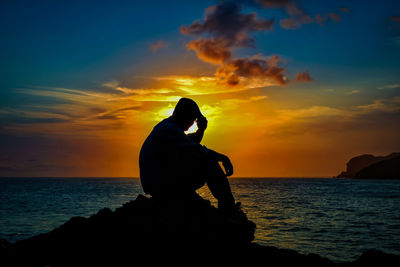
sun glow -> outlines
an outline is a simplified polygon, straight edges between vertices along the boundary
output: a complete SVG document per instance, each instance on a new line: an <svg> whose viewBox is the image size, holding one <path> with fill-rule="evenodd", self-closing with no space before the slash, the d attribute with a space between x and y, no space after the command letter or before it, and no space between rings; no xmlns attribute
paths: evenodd
<svg viewBox="0 0 400 267"><path fill-rule="evenodd" d="M193 133L197 131L198 129L197 124L195 121L192 126L186 131L184 132L187 134Z"/></svg>
<svg viewBox="0 0 400 267"><path fill-rule="evenodd" d="M154 120L156 121L160 121L171 116L173 114L174 106L170 103L165 107L161 108L158 112L155 113Z"/></svg>
<svg viewBox="0 0 400 267"><path fill-rule="evenodd" d="M160 121L171 116L173 113L174 108L172 104L169 104L168 106L161 109L155 114L154 120L159 121ZM196 132L198 128L196 122L194 122L192 126L185 132L187 134Z"/></svg>

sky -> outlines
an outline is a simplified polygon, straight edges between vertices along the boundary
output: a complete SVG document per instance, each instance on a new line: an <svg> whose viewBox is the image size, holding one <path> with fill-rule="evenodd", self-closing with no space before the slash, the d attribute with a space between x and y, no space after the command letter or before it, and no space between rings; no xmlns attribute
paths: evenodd
<svg viewBox="0 0 400 267"><path fill-rule="evenodd" d="M400 1L316 0L157 1L0 1L0 176L9 177L25 176L34 177L139 177L138 156L142 143L157 123L170 115L180 97L194 98L210 123L201 144L229 156L234 166L234 177L331 177L340 173L350 158L362 154L385 155L400 150Z"/></svg>

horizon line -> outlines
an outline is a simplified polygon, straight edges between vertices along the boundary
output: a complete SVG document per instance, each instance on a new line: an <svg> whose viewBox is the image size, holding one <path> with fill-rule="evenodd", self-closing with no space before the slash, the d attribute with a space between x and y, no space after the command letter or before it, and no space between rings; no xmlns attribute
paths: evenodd
<svg viewBox="0 0 400 267"><path fill-rule="evenodd" d="M2 178L72 178L70 179L79 178L86 178L84 179L99 178L105 179L107 178L112 179L117 178L138 179L140 179L140 177L127 176L0 176L0 180ZM298 179L305 178L311 178L315 179L322 178L337 178L333 176L241 176L239 177L227 177L230 179L250 179L248 178L255 179L276 178L300 178Z"/></svg>

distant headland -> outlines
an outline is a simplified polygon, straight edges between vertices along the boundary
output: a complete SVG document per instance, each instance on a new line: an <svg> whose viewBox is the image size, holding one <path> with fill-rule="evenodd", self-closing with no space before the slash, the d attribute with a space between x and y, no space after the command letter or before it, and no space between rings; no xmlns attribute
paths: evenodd
<svg viewBox="0 0 400 267"><path fill-rule="evenodd" d="M386 156L376 156L369 154L365 154L354 157L349 160L346 165L346 170L341 172L336 178L348 178L371 179L400 179L400 152L396 152L390 154Z"/></svg>

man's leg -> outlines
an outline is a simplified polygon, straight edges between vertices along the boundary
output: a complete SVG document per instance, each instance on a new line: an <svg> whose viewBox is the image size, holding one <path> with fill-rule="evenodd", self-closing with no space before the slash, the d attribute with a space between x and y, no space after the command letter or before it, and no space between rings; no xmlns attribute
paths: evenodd
<svg viewBox="0 0 400 267"><path fill-rule="evenodd" d="M219 208L228 210L234 208L235 204L234 198L232 194L228 178L216 159L213 157L196 154L191 154L189 153L182 157L177 169L178 179L177 186L179 192L194 192L207 183L208 186L212 194L218 201Z"/></svg>
<svg viewBox="0 0 400 267"><path fill-rule="evenodd" d="M210 190L214 197L218 200L218 204L219 208L224 209L232 209L235 205L235 201L231 191L230 185L228 179L226 175L216 160L209 157L206 161L205 168L207 184Z"/></svg>

